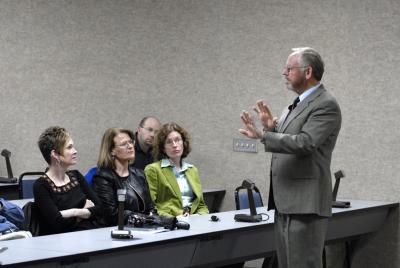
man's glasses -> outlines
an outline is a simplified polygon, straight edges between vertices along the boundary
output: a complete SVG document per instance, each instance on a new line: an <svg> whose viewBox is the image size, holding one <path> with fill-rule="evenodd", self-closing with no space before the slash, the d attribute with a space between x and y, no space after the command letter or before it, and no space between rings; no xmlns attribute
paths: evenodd
<svg viewBox="0 0 400 268"><path fill-rule="evenodd" d="M149 133L153 133L156 134L160 131L155 129L154 129L150 127L140 127L142 128L149 132Z"/></svg>
<svg viewBox="0 0 400 268"><path fill-rule="evenodd" d="M310 66L308 65L309 66L305 66L293 67L285 66L284 69L287 73L289 73L293 70L296 69L307 68Z"/></svg>
<svg viewBox="0 0 400 268"><path fill-rule="evenodd" d="M134 141L133 140L130 140L126 141L120 144L117 144L116 146L124 148L129 148L129 146L133 146L134 145Z"/></svg>
<svg viewBox="0 0 400 268"><path fill-rule="evenodd" d="M165 141L165 144L171 146L175 144L178 145L182 145L183 141L182 139L177 137L178 138L173 139L169 139Z"/></svg>

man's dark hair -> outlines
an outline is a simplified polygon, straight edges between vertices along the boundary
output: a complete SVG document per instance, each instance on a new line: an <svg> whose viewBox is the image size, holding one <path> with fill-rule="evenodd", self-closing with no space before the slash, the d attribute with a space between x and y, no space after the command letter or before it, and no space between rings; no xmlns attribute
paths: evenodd
<svg viewBox="0 0 400 268"><path fill-rule="evenodd" d="M154 116L144 116L146 117L142 118L139 124L140 127L144 127L146 121L150 118L152 118L158 121L159 122L160 122L158 118Z"/></svg>

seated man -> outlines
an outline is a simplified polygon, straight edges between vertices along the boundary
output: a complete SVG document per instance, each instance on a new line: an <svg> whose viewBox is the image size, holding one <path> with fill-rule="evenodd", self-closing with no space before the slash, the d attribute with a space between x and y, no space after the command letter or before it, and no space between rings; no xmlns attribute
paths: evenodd
<svg viewBox="0 0 400 268"><path fill-rule="evenodd" d="M152 116L146 116L141 120L139 125L135 134L135 158L133 164L134 167L139 169L143 171L146 166L147 165L154 162L152 154L152 151L155 137L160 128L160 121L156 117Z"/></svg>

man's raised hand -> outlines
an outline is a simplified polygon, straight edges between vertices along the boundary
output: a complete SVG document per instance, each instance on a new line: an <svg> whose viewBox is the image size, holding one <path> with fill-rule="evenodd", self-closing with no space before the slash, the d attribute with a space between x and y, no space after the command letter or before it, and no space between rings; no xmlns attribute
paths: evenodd
<svg viewBox="0 0 400 268"><path fill-rule="evenodd" d="M253 107L253 109L256 113L262 124L264 128L264 130L271 131L275 128L277 122L277 118L272 116L272 114L270 111L270 110L263 100L259 100L256 102L256 106Z"/></svg>
<svg viewBox="0 0 400 268"><path fill-rule="evenodd" d="M241 119L245 126L245 129L239 129L239 132L249 138L256 139L261 139L262 137L262 133L260 130L259 131L255 125L253 120L250 115L247 111L242 111L241 115Z"/></svg>

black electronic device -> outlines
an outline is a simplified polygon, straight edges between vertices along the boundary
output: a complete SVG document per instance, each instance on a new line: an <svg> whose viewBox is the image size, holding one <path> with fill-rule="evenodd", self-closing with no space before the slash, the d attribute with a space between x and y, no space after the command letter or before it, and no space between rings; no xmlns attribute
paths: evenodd
<svg viewBox="0 0 400 268"><path fill-rule="evenodd" d="M126 197L126 189L118 189L117 191L117 195L119 204L118 211L118 229L115 229L111 230L111 237L117 239L132 239L133 237L132 232L129 230L124 230L124 204Z"/></svg>
<svg viewBox="0 0 400 268"><path fill-rule="evenodd" d="M219 217L215 215L212 215L210 219L211 221L216 222L220 221Z"/></svg>
<svg viewBox="0 0 400 268"><path fill-rule="evenodd" d="M6 149L4 149L1 151L1 155L4 157L5 157L7 171L8 177L0 177L0 183L15 183L17 182L17 178L14 178L11 166L10 160L11 152Z"/></svg>
<svg viewBox="0 0 400 268"><path fill-rule="evenodd" d="M255 204L254 202L253 191L255 184L250 180L247 179L242 182L242 187L246 189L247 189L248 198L249 202L250 215L248 214L235 214L234 219L236 220L234 221L249 222L258 222L262 221L262 217L261 215L257 215Z"/></svg>
<svg viewBox="0 0 400 268"><path fill-rule="evenodd" d="M335 183L332 196L333 200L332 201L332 207L341 208L349 208L350 206L350 202L348 201L337 201L336 199L339 186L340 182L340 179L345 177L345 174L343 170L340 170L334 173L335 179Z"/></svg>
<svg viewBox="0 0 400 268"><path fill-rule="evenodd" d="M190 228L190 224L184 221L178 221L175 223L175 227L178 229L180 229L189 230Z"/></svg>
<svg viewBox="0 0 400 268"><path fill-rule="evenodd" d="M157 215L153 214L154 215L146 215L139 213L133 213L129 215L128 224L131 226L140 228L155 227L163 227L170 230L179 229L189 230L190 228L190 224L184 221L178 221L177 217L173 217Z"/></svg>

